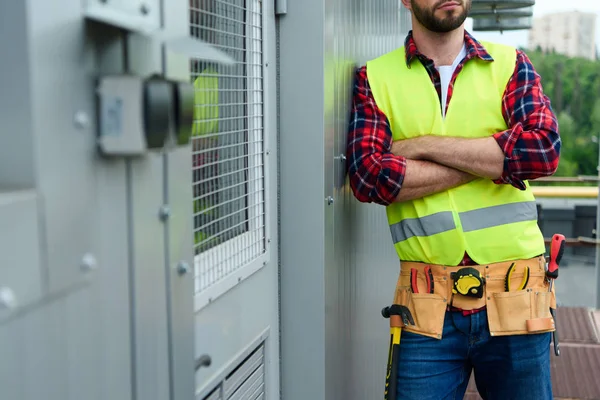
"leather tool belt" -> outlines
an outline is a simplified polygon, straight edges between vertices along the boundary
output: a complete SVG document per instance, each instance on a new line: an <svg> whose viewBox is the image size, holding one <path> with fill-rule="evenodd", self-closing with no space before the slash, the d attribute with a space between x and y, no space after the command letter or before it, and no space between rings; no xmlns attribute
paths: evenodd
<svg viewBox="0 0 600 400"><path fill-rule="evenodd" d="M490 332L492 336L517 335L555 331L554 321L550 312L550 308L556 309L556 304L554 288L549 293L549 283L545 276L545 258L540 256L531 259L510 261L484 265L478 265L465 267L436 265L414 262L403 261L395 293L394 303L408 307L414 319L415 325L402 325L403 330L435 338L441 339L447 307L451 306L465 310L479 309L486 306ZM458 292L452 293L455 287L453 278L463 276L466 268L473 273L478 272L483 282L483 291L471 297ZM507 291L507 272L510 291Z"/></svg>

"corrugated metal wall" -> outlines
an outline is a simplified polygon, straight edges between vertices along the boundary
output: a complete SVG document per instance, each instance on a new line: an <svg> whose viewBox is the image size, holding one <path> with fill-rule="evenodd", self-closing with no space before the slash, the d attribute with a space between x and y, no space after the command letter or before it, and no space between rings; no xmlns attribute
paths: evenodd
<svg viewBox="0 0 600 400"><path fill-rule="evenodd" d="M379 310L391 300L399 265L391 244L383 207L360 204L353 198L345 179L345 149L354 70L366 61L401 45L410 26L409 14L397 0L362 1L358 0L305 0L300 7L289 6L288 13L279 19L280 45L280 95L281 269L282 393L285 400L316 399L371 399L383 396L389 329Z"/></svg>
<svg viewBox="0 0 600 400"><path fill-rule="evenodd" d="M389 334L388 321L381 317L381 309L391 301L399 267L398 260L391 243L384 206L359 204L353 197L344 175L346 165L339 156L345 153L348 121L354 68L377 56L402 45L410 26L410 15L398 0L368 2L357 0L335 0L333 8L327 10L325 32L326 53L325 96L325 143L334 143L333 149L326 149L326 159L333 160L333 219L326 220L325 235L334 245L326 247L326 254L332 254L326 265L326 301L337 306L336 312L327 312L330 332L343 332L344 341L328 340L328 345L336 347L332 353L343 355L337 359L334 371L340 371L334 382L345 390L343 398L357 400L383 398ZM342 398L333 396L333 392L328 392L327 399ZM332 66L335 72L332 76L327 73ZM330 89L335 95L332 100L328 95Z"/></svg>

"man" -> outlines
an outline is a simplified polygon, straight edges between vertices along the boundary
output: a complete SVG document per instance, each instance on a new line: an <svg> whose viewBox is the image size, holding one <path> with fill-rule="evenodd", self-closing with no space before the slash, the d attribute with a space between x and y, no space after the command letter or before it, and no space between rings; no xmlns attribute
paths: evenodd
<svg viewBox="0 0 600 400"><path fill-rule="evenodd" d="M536 203L526 180L552 175L557 169L561 144L556 120L539 78L526 54L504 45L477 42L463 27L471 5L471 0L402 0L403 5L411 11L413 28L403 47L369 62L357 71L348 143L348 171L354 195L360 201L385 205L394 245L401 262L401 270L393 302L409 307L416 324L403 327L398 368L398 399L462 399L473 370L480 395L486 399L552 399L549 352L553 320L548 309L556 307L554 292L550 292L545 278L544 241L537 224Z"/></svg>

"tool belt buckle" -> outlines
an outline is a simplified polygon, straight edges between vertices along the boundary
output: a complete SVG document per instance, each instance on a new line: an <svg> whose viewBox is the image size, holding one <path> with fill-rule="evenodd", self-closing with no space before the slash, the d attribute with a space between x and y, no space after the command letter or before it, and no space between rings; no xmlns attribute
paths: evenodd
<svg viewBox="0 0 600 400"><path fill-rule="evenodd" d="M460 294L464 296L482 299L484 292L485 278L483 278L477 269L470 267L464 267L455 272L451 273L450 277L453 281L452 290L452 294Z"/></svg>

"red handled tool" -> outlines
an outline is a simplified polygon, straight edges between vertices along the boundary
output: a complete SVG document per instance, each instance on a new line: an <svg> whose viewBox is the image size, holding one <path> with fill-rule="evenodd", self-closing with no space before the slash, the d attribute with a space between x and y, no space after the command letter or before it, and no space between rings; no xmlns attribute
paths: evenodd
<svg viewBox="0 0 600 400"><path fill-rule="evenodd" d="M565 236L561 234L554 234L551 241L550 248L550 256L546 272L546 276L549 281L549 292L552 291L554 280L559 276L559 265L563 255L566 241ZM556 327L556 318L554 309L550 308L551 314L555 322L555 330L553 333L553 339L555 355L560 356L560 349L558 341L558 337Z"/></svg>
<svg viewBox="0 0 600 400"><path fill-rule="evenodd" d="M430 294L434 294L434 280L432 272L430 267L426 266L424 269L424 272L426 280L426 292ZM418 288L418 283L417 279L418 273L417 269L411 268L410 278L411 284L411 289L413 293L419 293Z"/></svg>

